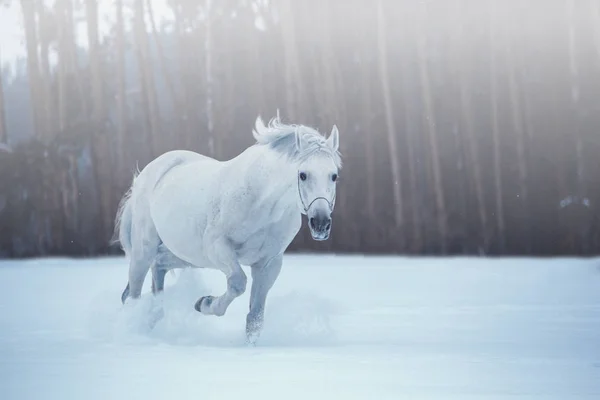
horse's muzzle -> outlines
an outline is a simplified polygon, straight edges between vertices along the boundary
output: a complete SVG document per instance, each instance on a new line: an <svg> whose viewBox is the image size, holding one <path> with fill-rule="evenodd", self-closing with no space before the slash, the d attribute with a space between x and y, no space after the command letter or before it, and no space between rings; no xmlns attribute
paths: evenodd
<svg viewBox="0 0 600 400"><path fill-rule="evenodd" d="M314 240L322 241L328 239L331 231L332 220L329 216L316 214L318 215L309 218L309 225L312 236Z"/></svg>

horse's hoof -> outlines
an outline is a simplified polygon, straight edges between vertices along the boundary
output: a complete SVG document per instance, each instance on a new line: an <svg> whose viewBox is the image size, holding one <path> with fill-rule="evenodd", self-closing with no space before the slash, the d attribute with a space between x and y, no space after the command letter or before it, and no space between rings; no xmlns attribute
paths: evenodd
<svg viewBox="0 0 600 400"><path fill-rule="evenodd" d="M130 290L130 286L128 282L127 285L122 294L121 298L122 304L125 304L127 299L129 298Z"/></svg>
<svg viewBox="0 0 600 400"><path fill-rule="evenodd" d="M204 313L202 310L203 306L206 310L206 307L210 307L214 299L214 296L203 296L196 302L194 307L196 311L201 312L199 313Z"/></svg>
<svg viewBox="0 0 600 400"><path fill-rule="evenodd" d="M249 346L256 346L256 342L257 342L260 336L260 332L259 331L255 331L253 332L247 332L246 335L246 345Z"/></svg>
<svg viewBox="0 0 600 400"><path fill-rule="evenodd" d="M247 322L246 331L246 344L253 346L255 345L259 338L261 333L262 327L262 322L260 321L249 321L251 322Z"/></svg>

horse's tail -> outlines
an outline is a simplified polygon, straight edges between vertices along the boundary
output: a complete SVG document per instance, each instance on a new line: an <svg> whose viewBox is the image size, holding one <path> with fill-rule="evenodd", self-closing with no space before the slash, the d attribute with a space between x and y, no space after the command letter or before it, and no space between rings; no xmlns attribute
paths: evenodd
<svg viewBox="0 0 600 400"><path fill-rule="evenodd" d="M115 227L112 239L111 240L111 244L115 244L119 243L126 254L129 254L132 247L131 242L132 219L131 198L135 181L139 173L138 169L134 175L132 184L121 200L119 204L115 220Z"/></svg>

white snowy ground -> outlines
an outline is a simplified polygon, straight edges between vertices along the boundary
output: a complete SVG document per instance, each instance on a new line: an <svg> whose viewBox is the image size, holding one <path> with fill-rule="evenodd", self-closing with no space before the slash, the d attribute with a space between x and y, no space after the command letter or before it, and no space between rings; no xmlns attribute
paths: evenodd
<svg viewBox="0 0 600 400"><path fill-rule="evenodd" d="M183 271L167 276L167 289L159 300L146 293L136 305L123 307L119 299L128 274L124 258L89 260L46 259L23 261L0 261L0 399L23 399L262 399L600 399L600 260L497 260L453 258L429 259L316 256L286 256L282 273L269 298L264 333L255 348L244 345L244 325L248 294L238 299L223 318L202 316L192 308L198 296L222 292L225 280L216 271Z"/></svg>

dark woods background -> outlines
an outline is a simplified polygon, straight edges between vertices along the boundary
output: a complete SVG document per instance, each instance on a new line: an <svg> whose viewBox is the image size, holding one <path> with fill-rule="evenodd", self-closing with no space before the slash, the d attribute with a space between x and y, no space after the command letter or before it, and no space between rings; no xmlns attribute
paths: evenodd
<svg viewBox="0 0 600 400"><path fill-rule="evenodd" d="M344 160L331 240L320 244L311 240L305 228L291 247L296 250L430 254L526 254L531 255L596 254L600 246L598 212L600 191L600 0L495 1L491 0L414 1L410 0L282 0L260 1L238 0L115 0L110 3L111 20L101 19L96 2L89 0L7 0L21 11L28 58L5 70L0 81L0 247L0 255L12 257L52 254L89 255L118 251L108 246L118 201L130 183L136 164L141 168L159 154L172 149L191 149L223 160L234 156L253 143L251 132L257 114L270 119L279 107L283 121L313 125L328 135L333 123L339 126ZM167 6L166 20L156 13L157 2ZM111 27L108 36L100 35L102 24Z"/></svg>

